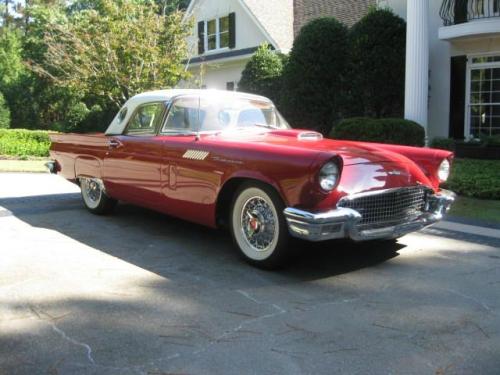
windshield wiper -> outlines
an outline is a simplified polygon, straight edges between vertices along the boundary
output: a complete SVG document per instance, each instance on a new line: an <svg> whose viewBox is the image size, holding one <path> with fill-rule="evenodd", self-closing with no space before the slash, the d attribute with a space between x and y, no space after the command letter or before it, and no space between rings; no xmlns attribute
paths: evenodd
<svg viewBox="0 0 500 375"><path fill-rule="evenodd" d="M251 130L252 126L232 126L213 133L212 134L216 136L217 136L225 132L229 132L237 130ZM279 129L279 128L268 124L260 123L252 123L253 126L269 129Z"/></svg>
<svg viewBox="0 0 500 375"><path fill-rule="evenodd" d="M277 127L269 124L261 123L254 123L252 124L258 127L260 127L272 129L278 129Z"/></svg>

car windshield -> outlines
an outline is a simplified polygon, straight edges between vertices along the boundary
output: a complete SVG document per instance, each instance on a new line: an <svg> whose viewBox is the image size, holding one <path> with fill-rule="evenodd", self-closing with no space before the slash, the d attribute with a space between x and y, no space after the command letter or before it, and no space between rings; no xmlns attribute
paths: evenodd
<svg viewBox="0 0 500 375"><path fill-rule="evenodd" d="M200 111L199 115L200 123L199 131L220 131L259 128L282 129L288 129L290 126L270 101L265 101L239 97L225 97L204 97L200 98Z"/></svg>

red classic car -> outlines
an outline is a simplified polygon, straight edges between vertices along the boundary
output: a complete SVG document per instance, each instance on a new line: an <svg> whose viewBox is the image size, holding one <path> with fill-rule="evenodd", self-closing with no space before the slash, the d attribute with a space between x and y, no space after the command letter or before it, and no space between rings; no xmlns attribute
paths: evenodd
<svg viewBox="0 0 500 375"><path fill-rule="evenodd" d="M290 236L312 241L348 238L357 241L396 238L439 221L454 199L454 193L439 188L448 177L453 156L451 152L432 149L325 139L314 131L291 129L270 100L263 97L240 93L200 90L165 90L145 93L132 97L118 113L104 134L55 134L52 138L50 170L80 185L84 204L93 214L109 213L119 199L214 228L227 223L237 246L246 260L255 265L270 268L280 265L287 257Z"/></svg>

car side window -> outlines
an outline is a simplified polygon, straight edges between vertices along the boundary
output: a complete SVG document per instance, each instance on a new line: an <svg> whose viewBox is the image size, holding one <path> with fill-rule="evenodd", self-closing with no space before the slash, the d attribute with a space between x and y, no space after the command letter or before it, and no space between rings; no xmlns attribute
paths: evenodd
<svg viewBox="0 0 500 375"><path fill-rule="evenodd" d="M152 135L156 134L156 130L161 120L162 115L164 108L164 103L148 103L140 106L138 108L130 120L127 127L125 134L130 135Z"/></svg>
<svg viewBox="0 0 500 375"><path fill-rule="evenodd" d="M199 130L199 97L187 97L176 99L172 104L166 121L162 129L162 133L183 132L191 132Z"/></svg>
<svg viewBox="0 0 500 375"><path fill-rule="evenodd" d="M119 113L118 120L119 123L123 122L123 121L126 117L128 111L127 107L123 107Z"/></svg>

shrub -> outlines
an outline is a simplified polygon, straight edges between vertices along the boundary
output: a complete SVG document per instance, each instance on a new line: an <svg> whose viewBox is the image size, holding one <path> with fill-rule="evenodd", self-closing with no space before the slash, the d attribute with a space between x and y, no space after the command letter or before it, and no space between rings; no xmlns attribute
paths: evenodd
<svg viewBox="0 0 500 375"><path fill-rule="evenodd" d="M482 136L481 139L482 144L486 146L500 146L500 134L496 134L498 135L486 136Z"/></svg>
<svg viewBox="0 0 500 375"><path fill-rule="evenodd" d="M349 111L351 115L377 117L397 117L403 115L404 99L405 65L406 31L406 24L404 20L387 9L377 9L370 12L351 28L349 35L350 55L350 96Z"/></svg>
<svg viewBox="0 0 500 375"><path fill-rule="evenodd" d="M304 26L295 40L283 74L283 96L280 107L291 124L296 127L311 128L327 132L335 120L342 117L341 110L345 96L345 81L347 81L348 51L348 28L330 16L313 20Z"/></svg>
<svg viewBox="0 0 500 375"><path fill-rule="evenodd" d="M425 138L425 131L420 125L412 121L401 119L388 119L353 118L346 119L335 125L330 134L332 138L349 140L373 142L396 144L414 146L423 146Z"/></svg>
<svg viewBox="0 0 500 375"><path fill-rule="evenodd" d="M22 157L31 156L40 156L38 157L48 156L50 144L50 140L46 131L34 131L23 129L0 129L0 155L9 155Z"/></svg>
<svg viewBox="0 0 500 375"><path fill-rule="evenodd" d="M241 91L262 95L270 98L276 102L279 100L279 93L281 89L281 80L284 63L284 55L280 55L270 49L268 44L262 44L246 65L242 73L241 79L238 85L238 90Z"/></svg>
<svg viewBox="0 0 500 375"><path fill-rule="evenodd" d="M500 199L500 160L487 160L465 159L455 159L452 168L452 173L445 187L460 195L468 197L487 199Z"/></svg>
<svg viewBox="0 0 500 375"><path fill-rule="evenodd" d="M0 128L9 128L10 126L10 111L1 92L0 93Z"/></svg>
<svg viewBox="0 0 500 375"><path fill-rule="evenodd" d="M441 137L438 137L433 139L430 143L430 147L433 148L454 151L456 142L454 139Z"/></svg>

